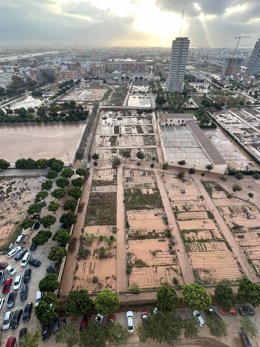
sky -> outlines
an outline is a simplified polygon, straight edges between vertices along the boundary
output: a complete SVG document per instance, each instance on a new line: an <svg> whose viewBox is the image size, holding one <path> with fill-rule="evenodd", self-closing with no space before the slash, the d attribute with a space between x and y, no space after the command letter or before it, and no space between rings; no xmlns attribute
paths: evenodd
<svg viewBox="0 0 260 347"><path fill-rule="evenodd" d="M199 0L195 1L187 0L0 0L0 45L18 46L34 44L49 45L54 48L60 48L62 45L87 48L88 47L116 46L129 47L170 47L173 39L180 35L190 37L192 47L232 47L236 45L235 36L251 36L240 41L242 46L253 46L255 42L260 36L260 0ZM184 18L181 17L184 10Z"/></svg>

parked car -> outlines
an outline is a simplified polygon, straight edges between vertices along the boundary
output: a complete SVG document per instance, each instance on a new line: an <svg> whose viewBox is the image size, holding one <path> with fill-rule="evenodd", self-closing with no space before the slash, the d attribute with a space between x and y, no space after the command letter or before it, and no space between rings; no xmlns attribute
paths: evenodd
<svg viewBox="0 0 260 347"><path fill-rule="evenodd" d="M2 293L5 294L9 293L10 289L11 289L12 283L13 282L12 278L9 278L5 280L3 286Z"/></svg>
<svg viewBox="0 0 260 347"><path fill-rule="evenodd" d="M55 333L59 330L60 326L60 324L59 319L56 319L52 325L52 332Z"/></svg>
<svg viewBox="0 0 260 347"><path fill-rule="evenodd" d="M222 320L222 319L218 313L212 308L209 308L209 309L205 311L206 315L213 318Z"/></svg>
<svg viewBox="0 0 260 347"><path fill-rule="evenodd" d="M153 310L153 314L157 314L158 310L158 308L156 306Z"/></svg>
<svg viewBox="0 0 260 347"><path fill-rule="evenodd" d="M146 311L142 311L141 314L141 318L143 323L147 323L148 321L148 312Z"/></svg>
<svg viewBox="0 0 260 347"><path fill-rule="evenodd" d="M29 283L31 278L31 274L32 270L29 268L30 269L26 269L24 273L23 280L24 284L25 284Z"/></svg>
<svg viewBox="0 0 260 347"><path fill-rule="evenodd" d="M23 277L21 275L17 275L14 281L13 285L13 289L15 290L19 290L21 286Z"/></svg>
<svg viewBox="0 0 260 347"><path fill-rule="evenodd" d="M19 341L24 338L27 334L27 332L28 332L26 327L24 328L22 328L19 333Z"/></svg>
<svg viewBox="0 0 260 347"><path fill-rule="evenodd" d="M10 337L9 337L6 343L5 347L15 347L16 345L16 337L12 337L14 336Z"/></svg>
<svg viewBox="0 0 260 347"><path fill-rule="evenodd" d="M252 306L248 305L249 304L245 304L241 306L238 309L239 314L242 316L253 316L255 315L255 311Z"/></svg>
<svg viewBox="0 0 260 347"><path fill-rule="evenodd" d="M41 291L37 291L36 293L36 297L35 306L38 306L39 303L42 298L42 292Z"/></svg>
<svg viewBox="0 0 260 347"><path fill-rule="evenodd" d="M244 331L241 331L239 334L240 339L243 345L243 347L252 347L252 345L247 335Z"/></svg>
<svg viewBox="0 0 260 347"><path fill-rule="evenodd" d="M35 251L37 248L37 244L33 239L30 247L30 251Z"/></svg>
<svg viewBox="0 0 260 347"><path fill-rule="evenodd" d="M15 242L18 246L19 245L23 243L26 237L26 234L25 233L21 233L17 238Z"/></svg>
<svg viewBox="0 0 260 347"><path fill-rule="evenodd" d="M0 296L0 312L4 304L5 300L5 298L1 298Z"/></svg>
<svg viewBox="0 0 260 347"><path fill-rule="evenodd" d="M42 339L44 342L49 340L51 336L51 332L49 327L48 326L44 326L43 328L42 326L42 333L41 331Z"/></svg>
<svg viewBox="0 0 260 347"><path fill-rule="evenodd" d="M41 263L39 260L31 257L29 260L29 264L35 267L40 267Z"/></svg>
<svg viewBox="0 0 260 347"><path fill-rule="evenodd" d="M8 297L7 304L7 308L10 309L14 307L16 299L17 293L13 291L14 292L10 292Z"/></svg>
<svg viewBox="0 0 260 347"><path fill-rule="evenodd" d="M38 230L40 228L41 222L38 220L34 225L33 229L36 230Z"/></svg>
<svg viewBox="0 0 260 347"><path fill-rule="evenodd" d="M88 325L88 316L87 315L83 316L83 317L81 321L79 331L82 331L86 329Z"/></svg>
<svg viewBox="0 0 260 347"><path fill-rule="evenodd" d="M12 276L14 276L15 272L16 274L16 269L15 269L10 265L8 265L6 269L7 272Z"/></svg>
<svg viewBox="0 0 260 347"><path fill-rule="evenodd" d="M193 309L192 314L196 320L197 320L200 326L201 327L205 327L205 322L203 318L198 310L194 310Z"/></svg>
<svg viewBox="0 0 260 347"><path fill-rule="evenodd" d="M31 254L28 250L24 255L21 263L21 267L26 267L31 257Z"/></svg>
<svg viewBox="0 0 260 347"><path fill-rule="evenodd" d="M5 280L5 276L4 271L0 271L0 285L2 285L3 284Z"/></svg>
<svg viewBox="0 0 260 347"><path fill-rule="evenodd" d="M16 329L19 325L19 324L23 311L21 308L17 308L14 313L11 323L11 327L12 329Z"/></svg>
<svg viewBox="0 0 260 347"><path fill-rule="evenodd" d="M100 324L101 324L104 318L104 316L102 314L98 313L95 318L95 321Z"/></svg>
<svg viewBox="0 0 260 347"><path fill-rule="evenodd" d="M13 249L9 251L7 255L8 255L8 257L12 258L14 256L23 248L19 246L15 247Z"/></svg>
<svg viewBox="0 0 260 347"><path fill-rule="evenodd" d="M4 319L2 329L4 331L9 329L10 327L11 322L12 318L12 314L13 315L11 311L7 311L4 316Z"/></svg>
<svg viewBox="0 0 260 347"><path fill-rule="evenodd" d="M5 269L8 265L8 263L6 262L0 262L0 269Z"/></svg>
<svg viewBox="0 0 260 347"><path fill-rule="evenodd" d="M46 268L46 272L49 273L56 273L55 269L51 266L49 266Z"/></svg>
<svg viewBox="0 0 260 347"><path fill-rule="evenodd" d="M31 302L29 303L27 303L24 308L23 317L23 321L28 321L30 320L33 306L33 303Z"/></svg>
<svg viewBox="0 0 260 347"><path fill-rule="evenodd" d="M22 248L15 256L14 258L16 261L20 261L23 257L25 253L26 255L27 250L26 248Z"/></svg>
<svg viewBox="0 0 260 347"><path fill-rule="evenodd" d="M23 284L20 292L20 299L21 301L25 301L28 297L28 288L29 290L28 284Z"/></svg>
<svg viewBox="0 0 260 347"><path fill-rule="evenodd" d="M127 321L127 325L128 331L132 333L134 330L133 315L133 311L127 311L126 314Z"/></svg>
<svg viewBox="0 0 260 347"><path fill-rule="evenodd" d="M225 311L221 306L219 309L219 310L222 315L228 315L226 314L236 315L237 313L237 309L235 307L231 307L229 311Z"/></svg>

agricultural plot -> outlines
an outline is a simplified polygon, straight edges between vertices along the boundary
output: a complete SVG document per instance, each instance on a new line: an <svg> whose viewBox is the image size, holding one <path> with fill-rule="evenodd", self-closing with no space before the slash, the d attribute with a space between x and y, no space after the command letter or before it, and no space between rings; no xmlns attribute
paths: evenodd
<svg viewBox="0 0 260 347"><path fill-rule="evenodd" d="M167 190L177 222L178 227L192 266L195 278L202 281L206 284L210 284L219 282L223 280L227 280L235 282L242 277L241 267L224 237L205 201L194 181L189 178L184 178L184 181L166 174L164 178Z"/></svg>
<svg viewBox="0 0 260 347"><path fill-rule="evenodd" d="M100 101L108 90L107 88L81 88L76 88L71 91L62 98L63 101L68 101L85 102Z"/></svg>
<svg viewBox="0 0 260 347"><path fill-rule="evenodd" d="M219 184L212 182L206 182L204 185L226 222L235 237L237 242L243 250L248 260L249 264L251 264L257 273L260 274L260 212L258 207L254 204L240 199L234 196L231 197Z"/></svg>

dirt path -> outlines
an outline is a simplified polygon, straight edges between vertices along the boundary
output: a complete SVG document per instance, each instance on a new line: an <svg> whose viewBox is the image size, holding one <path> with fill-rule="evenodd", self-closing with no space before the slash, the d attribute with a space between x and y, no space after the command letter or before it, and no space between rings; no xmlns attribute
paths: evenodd
<svg viewBox="0 0 260 347"><path fill-rule="evenodd" d="M126 264L126 249L125 226L125 218L124 195L124 169L123 165L120 165L117 171L117 249L116 270L117 276L116 287L117 291L121 292L125 292L127 288Z"/></svg>
<svg viewBox="0 0 260 347"><path fill-rule="evenodd" d="M186 251L178 230L177 224L175 219L169 199L159 170L154 170L156 177L158 186L161 196L165 211L168 219L169 227L172 228L172 232L176 239L176 244L175 248L177 252L176 253L178 257L179 264L182 272L183 278L185 284L189 284L194 282L194 277Z"/></svg>
<svg viewBox="0 0 260 347"><path fill-rule="evenodd" d="M163 151L161 145L159 131L159 127L158 122L157 122L155 113L153 113L154 130L156 142L157 149L157 153L159 164L163 164L164 162L164 158Z"/></svg>
<svg viewBox="0 0 260 347"><path fill-rule="evenodd" d="M77 239L75 250L71 253L68 253L65 264L61 283L59 292L60 292L61 297L68 295L71 290L73 282L73 278L74 270L76 265L78 252L80 241L81 231L84 226L86 213L91 187L93 175L93 168L90 168L90 174L86 184L84 185L82 195L80 200L80 204L84 206L81 212L77 213L77 222L73 229L72 237Z"/></svg>
<svg viewBox="0 0 260 347"><path fill-rule="evenodd" d="M250 266L243 252L240 248L235 239L232 233L226 224L220 213L217 208L214 204L210 197L207 193L203 185L200 180L196 177L194 175L194 180L201 194L204 198L209 208L213 214L215 219L228 243L229 243L236 258L240 264L245 274L251 281L255 282L259 282L258 278L251 267Z"/></svg>

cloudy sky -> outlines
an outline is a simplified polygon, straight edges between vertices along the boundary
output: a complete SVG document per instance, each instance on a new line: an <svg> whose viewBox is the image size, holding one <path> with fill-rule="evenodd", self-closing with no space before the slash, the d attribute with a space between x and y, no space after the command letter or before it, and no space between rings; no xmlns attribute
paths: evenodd
<svg viewBox="0 0 260 347"><path fill-rule="evenodd" d="M251 37L240 42L242 46L253 46L255 42L260 36L260 0L199 0L195 1L189 0L0 0L0 44L20 45L27 44L49 44L53 47L65 44L85 47L92 46L158 46L169 47L173 38L179 35L182 26L182 34L190 37L192 46L235 46L234 36L246 35ZM186 12L182 22L182 11Z"/></svg>

